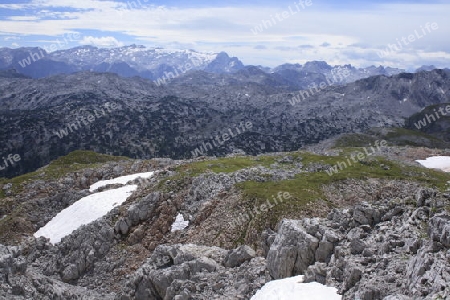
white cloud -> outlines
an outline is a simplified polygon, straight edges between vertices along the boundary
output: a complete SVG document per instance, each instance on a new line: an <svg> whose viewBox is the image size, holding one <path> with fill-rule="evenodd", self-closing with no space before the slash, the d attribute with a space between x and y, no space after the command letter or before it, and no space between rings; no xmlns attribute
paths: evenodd
<svg viewBox="0 0 450 300"><path fill-rule="evenodd" d="M91 45L99 47L119 47L124 45L120 42L115 38L111 36L102 37L96 38L98 37L89 36L85 36L79 43L82 45Z"/></svg>
<svg viewBox="0 0 450 300"><path fill-rule="evenodd" d="M35 16L11 16L13 17L9 17L8 19L14 21L35 21L40 19Z"/></svg>
<svg viewBox="0 0 450 300"><path fill-rule="evenodd" d="M111 36L101 37L89 36L84 38L81 44L90 44L102 47L121 46L112 33L129 36L126 40L150 46L186 45L199 51L214 52L225 50L230 54L238 57L248 64L264 64L272 66L289 61L302 63L307 60L325 60L333 64L350 63L360 66L371 64L401 65L405 67L447 59L450 48L447 41L450 30L448 23L449 4L389 4L377 5L369 10L353 9L330 9L317 3L255 35L251 29L287 7L279 7L259 5L187 8L148 6L136 7L123 2L91 0L34 0L30 4L16 5L10 4L8 8L39 8L41 19L36 21L20 19L12 20L0 20L0 34L33 35L57 37L69 32L89 30L111 32ZM397 38L410 34L428 22L437 22L440 28L400 52L382 59L376 56L376 51L385 48L389 44L395 43ZM325 41L332 45L328 47L320 47ZM148 3L144 0L137 0L132 3ZM309 44L311 48L298 48ZM70 12L64 8L72 8ZM53 11L58 6L58 12ZM0 8L7 6L0 4Z"/></svg>
<svg viewBox="0 0 450 300"><path fill-rule="evenodd" d="M4 38L4 41L16 40L20 40L22 38L15 36L8 36Z"/></svg>
<svg viewBox="0 0 450 300"><path fill-rule="evenodd" d="M0 8L19 10L37 8L60 8L83 9L83 10L90 9L102 9L112 7L118 8L122 7L126 7L126 4L121 3L112 1L90 0L79 0L75 1L71 0L33 0L28 3L18 4L0 4Z"/></svg>

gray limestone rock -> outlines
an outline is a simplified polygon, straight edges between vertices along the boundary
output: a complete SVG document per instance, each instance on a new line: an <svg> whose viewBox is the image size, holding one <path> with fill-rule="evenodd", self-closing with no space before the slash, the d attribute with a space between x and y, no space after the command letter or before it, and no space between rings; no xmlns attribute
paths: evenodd
<svg viewBox="0 0 450 300"><path fill-rule="evenodd" d="M450 215L447 213L442 213L434 216L430 219L429 224L429 232L430 238L436 241L441 243L445 248L450 248Z"/></svg>
<svg viewBox="0 0 450 300"><path fill-rule="evenodd" d="M316 251L319 246L319 240L315 237L307 233L301 221L289 220L283 220L279 227L278 233L271 247L267 256L267 260L268 268L272 277L275 279L279 279L301 274L312 264L314 264Z"/></svg>
<svg viewBox="0 0 450 300"><path fill-rule="evenodd" d="M249 299L256 290L270 280L266 265L265 259L260 257L248 258L249 254L254 255L250 247L243 246L233 250L229 253L225 250L215 247L209 247L193 245L175 245L171 246L158 246L147 262L133 274L128 283L129 290L122 294L116 299L205 299ZM161 267L154 264L163 255L170 255L170 259L175 263ZM232 267L226 267L222 262L229 261L231 256L239 256L231 260L240 261L239 257L246 257L244 261Z"/></svg>
<svg viewBox="0 0 450 300"><path fill-rule="evenodd" d="M228 254L225 259L224 266L233 268L239 266L246 261L248 261L255 257L256 257L256 252L251 248L248 246L244 245L237 248L238 249L231 250Z"/></svg>
<svg viewBox="0 0 450 300"><path fill-rule="evenodd" d="M324 285L326 284L327 271L326 264L317 262L313 265L309 266L305 273L304 282L307 283L312 282L316 282L320 283Z"/></svg>

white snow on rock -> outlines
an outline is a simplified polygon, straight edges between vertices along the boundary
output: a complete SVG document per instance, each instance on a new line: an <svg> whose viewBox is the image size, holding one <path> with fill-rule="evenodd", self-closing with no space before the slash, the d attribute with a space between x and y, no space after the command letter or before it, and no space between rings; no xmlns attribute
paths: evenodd
<svg viewBox="0 0 450 300"><path fill-rule="evenodd" d="M178 230L182 230L186 228L189 224L189 221L185 221L183 215L179 213L176 218L176 219L172 225L171 228L171 232L177 231Z"/></svg>
<svg viewBox="0 0 450 300"><path fill-rule="evenodd" d="M315 282L309 283L303 283L303 275L272 281L264 285L250 300L325 300L341 300L342 296L337 293L337 289L332 287L328 287Z"/></svg>
<svg viewBox="0 0 450 300"><path fill-rule="evenodd" d="M95 183L90 186L90 191L93 192L99 188L102 187L112 184L125 184L129 182L138 178L146 179L151 177L153 176L155 172L147 172L145 173L139 173L125 176L119 177L109 180L105 180L99 181Z"/></svg>
<svg viewBox="0 0 450 300"><path fill-rule="evenodd" d="M415 160L422 165L427 168L444 170L442 171L446 172L450 172L450 156L433 156L435 157L430 157L425 160Z"/></svg>
<svg viewBox="0 0 450 300"><path fill-rule="evenodd" d="M121 204L137 189L138 185L127 185L127 186L90 195L79 200L59 213L43 227L38 230L33 236L38 237L43 236L50 239L50 242L54 244L60 242L62 238L70 234L81 226L96 220L104 216L116 206Z"/></svg>

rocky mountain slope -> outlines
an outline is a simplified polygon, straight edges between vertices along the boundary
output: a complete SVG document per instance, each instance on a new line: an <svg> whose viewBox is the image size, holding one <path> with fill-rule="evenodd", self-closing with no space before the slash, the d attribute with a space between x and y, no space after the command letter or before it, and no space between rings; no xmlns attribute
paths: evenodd
<svg viewBox="0 0 450 300"><path fill-rule="evenodd" d="M86 72L40 79L12 78L0 78L0 152L3 157L20 155L19 161L0 171L0 176L12 176L35 170L60 156L78 149L85 149L107 154L122 155L134 158L168 157L178 159L191 158L205 154L219 156L234 152L244 152L248 154L283 151L294 151L307 144L312 144L347 132L363 132L374 127L399 127L404 125L406 118L428 106L449 102L449 72L441 70L412 74L404 73L391 77L375 76L342 86L333 85L298 91L292 88L278 75L269 75L256 68L246 68L234 74L214 74L197 71L175 79L166 85L159 86L148 80L137 78L122 78L116 75Z"/></svg>
<svg viewBox="0 0 450 300"><path fill-rule="evenodd" d="M343 147L362 147L369 144L373 144L378 140L386 140L389 145L422 147L443 149L450 148L450 143L446 141L442 138L442 132L433 135L424 133L417 130L402 128L371 128L363 133L344 134L337 137L325 140L318 144L307 147L313 149L316 151L322 147L338 146Z"/></svg>
<svg viewBox="0 0 450 300"><path fill-rule="evenodd" d="M3 69L5 70L0 70L0 77L3 78L28 78L28 77L20 73L19 73L14 69Z"/></svg>
<svg viewBox="0 0 450 300"><path fill-rule="evenodd" d="M322 145L322 150L313 152L301 151L253 156L236 155L224 158L199 158L192 160L175 161L168 159L136 160L77 151L61 158L36 172L0 182L1 217L0 222L0 296L4 299L249 299L268 281L303 274L306 279L337 287L345 299L445 299L449 296L450 202L449 188L450 174L421 167L414 160L436 155L448 155L448 151L424 148L387 146L332 175L327 173L330 167L348 159L352 154L364 151L362 147L330 148ZM118 206L101 219L80 228L54 245L44 238L33 238L33 234L60 211L88 194L90 185L101 180L147 171L158 171L152 178L134 181L139 187L123 205ZM171 232L171 226L179 213L190 223L185 230Z"/></svg>
<svg viewBox="0 0 450 300"><path fill-rule="evenodd" d="M412 130L419 131L436 137L444 140L448 142L450 141L450 103L446 103L444 104L440 104L428 106L416 114L407 119L406 123L406 127Z"/></svg>

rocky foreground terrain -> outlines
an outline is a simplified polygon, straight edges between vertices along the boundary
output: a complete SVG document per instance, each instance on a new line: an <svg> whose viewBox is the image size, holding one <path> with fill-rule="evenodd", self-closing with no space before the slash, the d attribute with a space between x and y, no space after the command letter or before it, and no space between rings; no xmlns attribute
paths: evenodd
<svg viewBox="0 0 450 300"><path fill-rule="evenodd" d="M78 151L57 160L33 173L0 181L0 299L250 299L266 282L303 274L307 283L313 281L336 287L344 299L384 300L417 299L448 299L450 295L450 174L421 167L414 160L436 155L448 155L448 151L425 148L389 146L330 176L325 171L357 151L363 151L361 147L344 148L332 146L330 141L310 150L254 156L235 155L224 158L201 158L177 161L168 159L137 160ZM98 220L82 227L55 244L42 237L36 238L32 235L63 209L90 193L90 185L101 180L147 171L157 171L152 178L134 180L139 187L126 201ZM171 226L180 213L190 226L182 230L172 231Z"/></svg>

